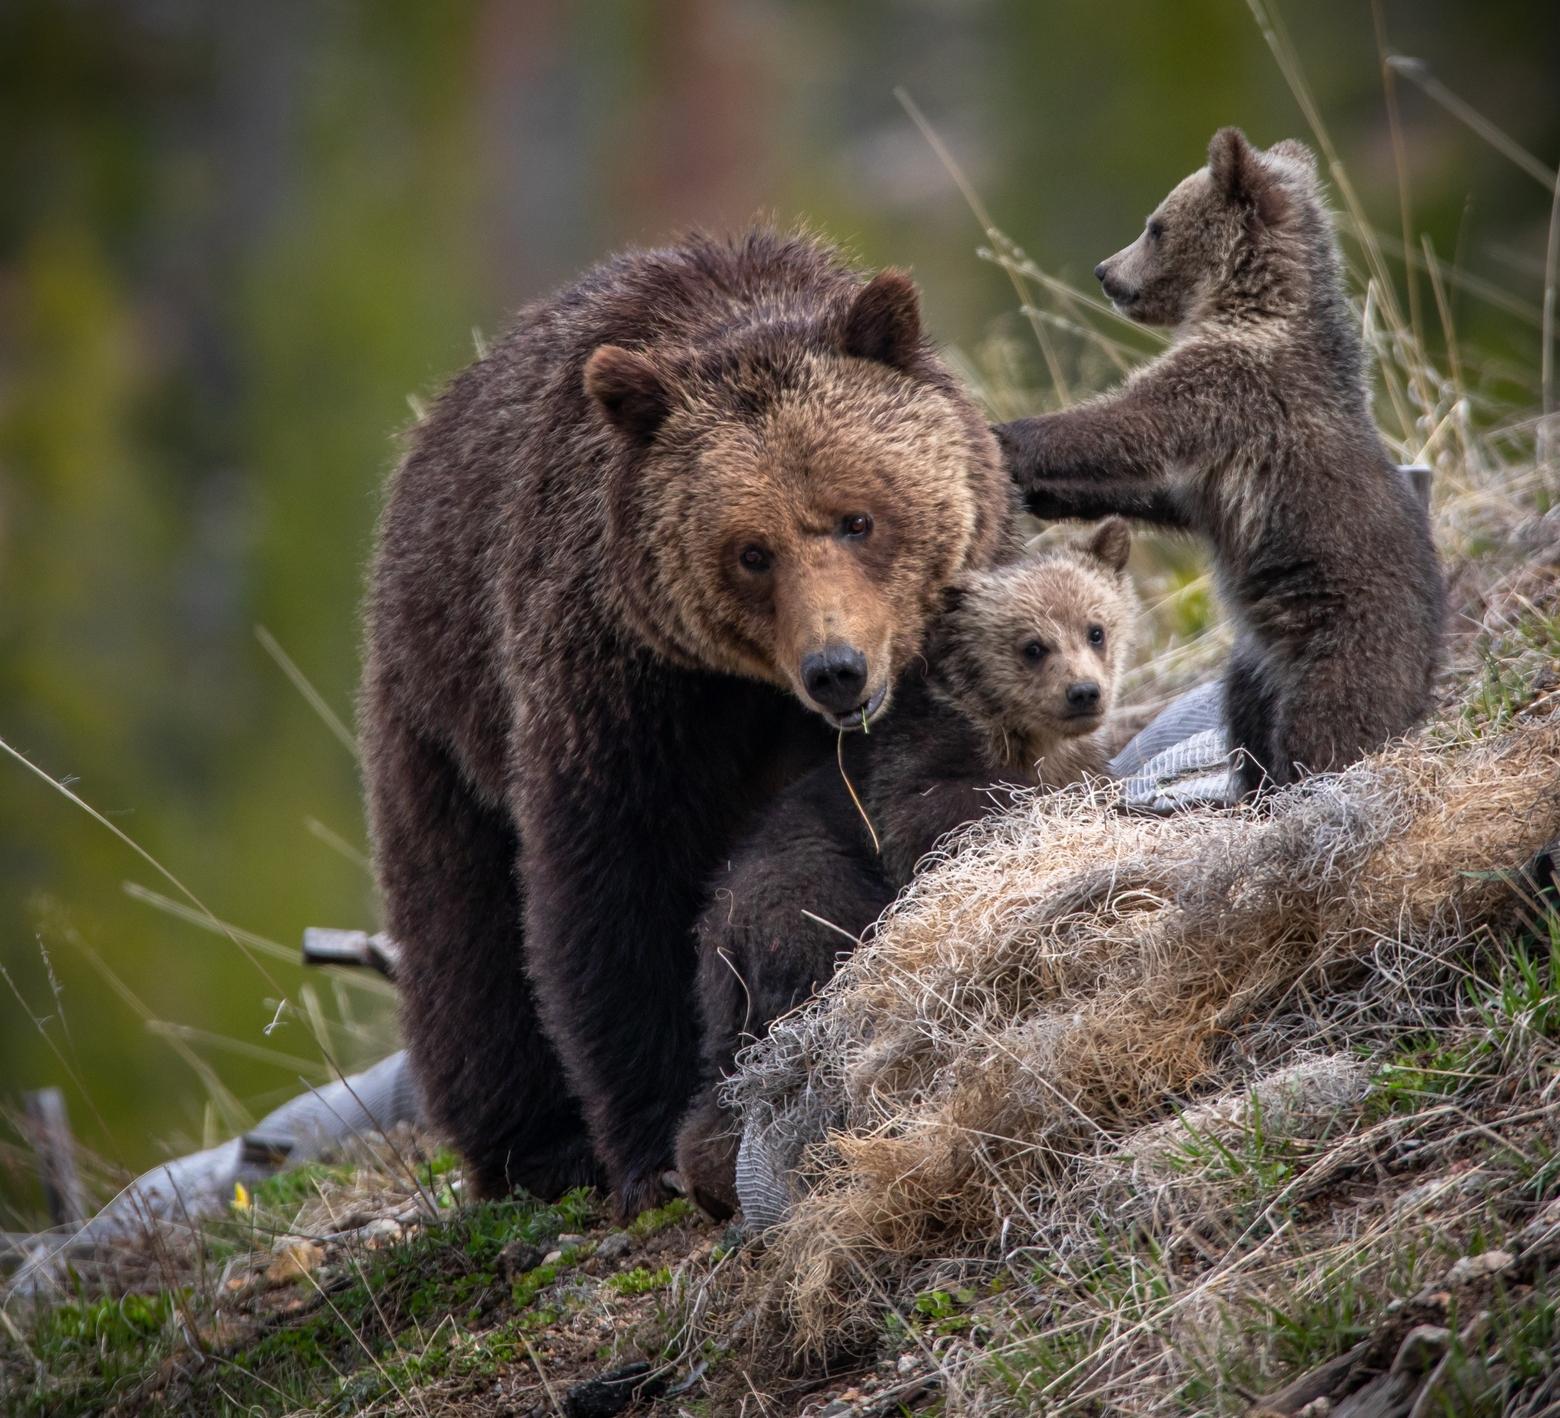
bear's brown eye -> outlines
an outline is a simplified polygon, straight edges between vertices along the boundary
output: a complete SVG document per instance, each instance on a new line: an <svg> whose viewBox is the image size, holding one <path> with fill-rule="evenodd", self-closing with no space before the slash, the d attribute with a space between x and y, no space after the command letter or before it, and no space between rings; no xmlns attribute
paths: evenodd
<svg viewBox="0 0 1560 1418"><path fill-rule="evenodd" d="M1103 645L1105 640L1105 632L1103 627L1098 625L1094 625L1089 628L1088 639L1090 644L1097 647Z"/></svg>
<svg viewBox="0 0 1560 1418"><path fill-rule="evenodd" d="M1040 640L1031 640L1022 647L1022 654L1025 661L1032 665L1040 663L1048 653L1047 647Z"/></svg>
<svg viewBox="0 0 1560 1418"><path fill-rule="evenodd" d="M863 538L869 534L873 526L872 518L867 514L861 513L849 515L842 519L840 526L842 535L853 538Z"/></svg>
<svg viewBox="0 0 1560 1418"><path fill-rule="evenodd" d="M742 549L738 558L741 565L745 570L755 573L766 572L770 566L770 556L762 547L755 544L750 544Z"/></svg>
<svg viewBox="0 0 1560 1418"><path fill-rule="evenodd" d="M1164 223L1156 218L1148 220L1146 231L1151 240L1158 241L1164 236Z"/></svg>

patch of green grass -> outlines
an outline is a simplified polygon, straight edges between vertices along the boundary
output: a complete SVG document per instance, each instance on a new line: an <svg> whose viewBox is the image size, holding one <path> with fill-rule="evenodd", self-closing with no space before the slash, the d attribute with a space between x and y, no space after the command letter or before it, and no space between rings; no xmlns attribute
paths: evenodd
<svg viewBox="0 0 1560 1418"><path fill-rule="evenodd" d="M187 1367L166 1397L167 1406L194 1412L280 1411L307 1406L346 1414L436 1376L493 1372L523 1355L522 1331L548 1321L542 1310L529 1310L495 1327L480 1344L458 1343L456 1337L492 1322L495 1310L517 1299L531 1305L559 1267L539 1267L529 1295L516 1296L501 1276L500 1252L511 1240L539 1246L588 1223L596 1213L595 1195L582 1189L549 1206L521 1199L467 1206L451 1211L394 1247L361 1253L345 1271L312 1277L326 1292L303 1311L280 1320L222 1361ZM48 1414L102 1412L132 1382L146 1382L164 1358L184 1348L174 1296L156 1295L57 1307L41 1315L32 1339L45 1376L22 1411ZM301 1168L311 1176L271 1178L256 1191L256 1207L297 1205L321 1173ZM314 1294L307 1279L296 1290L306 1300Z"/></svg>
<svg viewBox="0 0 1560 1418"><path fill-rule="evenodd" d="M317 1198L320 1184L341 1184L350 1181L354 1174L354 1168L348 1165L313 1162L279 1172L256 1183L251 1192L253 1206L257 1211L268 1210L295 1214L302 1205Z"/></svg>
<svg viewBox="0 0 1560 1418"><path fill-rule="evenodd" d="M604 1285L615 1294L626 1297L645 1294L665 1287L671 1283L671 1272L667 1266L652 1270L641 1266L609 1276Z"/></svg>
<svg viewBox="0 0 1560 1418"><path fill-rule="evenodd" d="M1470 1083L1483 1076L1478 1064L1482 1049L1477 1043L1463 1042L1448 1044L1435 1036L1421 1036L1412 1040L1379 1066L1373 1078L1366 1115L1378 1120L1391 1116L1411 1116L1454 1095Z"/></svg>
<svg viewBox="0 0 1560 1418"><path fill-rule="evenodd" d="M677 1197L660 1207L645 1211L635 1218L626 1228L629 1234L638 1240L645 1240L694 1215L695 1207L685 1198Z"/></svg>
<svg viewBox="0 0 1560 1418"><path fill-rule="evenodd" d="M10 1395L20 1400L19 1413L100 1412L181 1343L177 1316L183 1293L136 1294L58 1305L42 1313L29 1340L45 1384L28 1393Z"/></svg>
<svg viewBox="0 0 1560 1418"><path fill-rule="evenodd" d="M1076 1270L1048 1263L1036 1264L1027 1276L1032 1294L1050 1301L1022 1318L1016 1318L1022 1340L1001 1346L984 1360L988 1373L1016 1399L1025 1404L1045 1403L1055 1407L1081 1386L1103 1360L1101 1350L1112 1335L1137 1325L1150 1326L1171 1301L1173 1291L1164 1254L1152 1238L1115 1230L1102 1221L1096 1223L1092 1265Z"/></svg>
<svg viewBox="0 0 1560 1418"><path fill-rule="evenodd" d="M1194 1172L1207 1180L1238 1183L1236 1190L1250 1196L1262 1196L1281 1189L1291 1181L1296 1171L1296 1148L1289 1140L1272 1136L1265 1127L1261 1106L1255 1096L1249 1099L1243 1124L1224 1137L1211 1130L1198 1130L1184 1114L1180 1120L1184 1131L1169 1154L1171 1165L1181 1172Z"/></svg>
<svg viewBox="0 0 1560 1418"><path fill-rule="evenodd" d="M1462 716L1464 726L1481 735L1496 733L1508 725L1514 716L1533 702L1560 659L1560 618L1530 608L1483 648L1480 677L1465 703Z"/></svg>
<svg viewBox="0 0 1560 1418"><path fill-rule="evenodd" d="M1507 1064L1531 1046L1560 1043L1560 917L1549 911L1542 924L1549 938L1532 937L1508 942L1500 952L1498 967L1492 979L1471 981L1469 987L1478 1016L1488 1032L1490 1044Z"/></svg>

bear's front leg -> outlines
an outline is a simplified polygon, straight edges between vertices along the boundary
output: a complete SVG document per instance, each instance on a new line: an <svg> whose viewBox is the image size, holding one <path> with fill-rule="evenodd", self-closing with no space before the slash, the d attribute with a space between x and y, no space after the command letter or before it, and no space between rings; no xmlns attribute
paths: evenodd
<svg viewBox="0 0 1560 1418"><path fill-rule="evenodd" d="M1039 517L1096 520L1115 514L1168 527L1186 528L1190 521L1156 451L1154 435L1127 409L1114 404L1099 404L1015 421L994 428L1011 476L1023 493L1028 511Z"/></svg>
<svg viewBox="0 0 1560 1418"><path fill-rule="evenodd" d="M621 1220L669 1199L661 1175L672 1166L676 1126L688 1103L697 1077L697 1031L691 997L695 958L691 934L707 858L698 804L687 800L697 785L661 782L659 748L646 749L633 734L635 753L604 749L583 778L563 764L535 767L525 779L521 871L526 893L525 951L544 1025L581 1105Z"/></svg>

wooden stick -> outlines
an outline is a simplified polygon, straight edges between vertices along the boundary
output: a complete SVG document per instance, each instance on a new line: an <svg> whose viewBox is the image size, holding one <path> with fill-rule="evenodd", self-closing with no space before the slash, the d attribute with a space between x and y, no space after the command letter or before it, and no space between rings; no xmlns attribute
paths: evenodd
<svg viewBox="0 0 1560 1418"><path fill-rule="evenodd" d="M24 1104L29 1133L38 1158L40 1176L51 1221L55 1227L82 1223L89 1214L85 1195L76 1166L74 1146L62 1091L57 1086L24 1093Z"/></svg>

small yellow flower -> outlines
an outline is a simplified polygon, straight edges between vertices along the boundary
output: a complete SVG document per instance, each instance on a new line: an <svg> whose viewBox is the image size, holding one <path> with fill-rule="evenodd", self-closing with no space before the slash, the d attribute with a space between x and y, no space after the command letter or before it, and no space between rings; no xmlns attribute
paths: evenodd
<svg viewBox="0 0 1560 1418"><path fill-rule="evenodd" d="M240 1211L248 1211L252 1209L253 1203L250 1193L246 1186L240 1181L234 1181L234 1194L232 1202L233 1209Z"/></svg>

